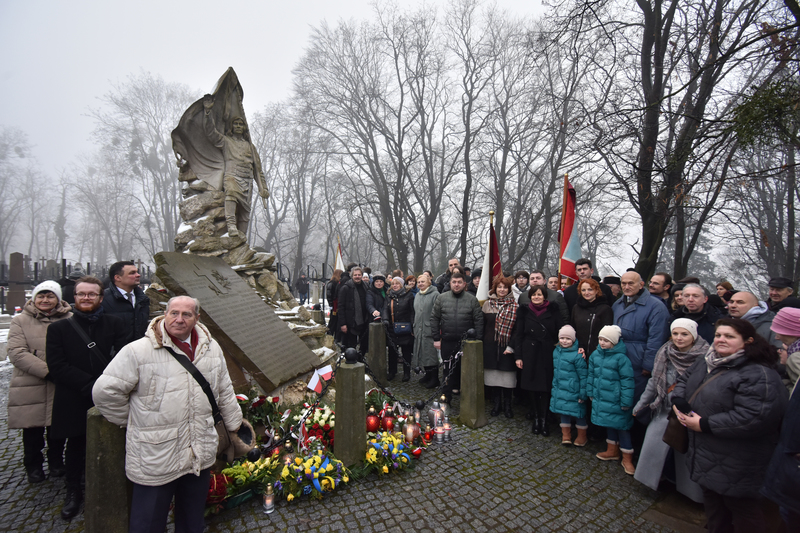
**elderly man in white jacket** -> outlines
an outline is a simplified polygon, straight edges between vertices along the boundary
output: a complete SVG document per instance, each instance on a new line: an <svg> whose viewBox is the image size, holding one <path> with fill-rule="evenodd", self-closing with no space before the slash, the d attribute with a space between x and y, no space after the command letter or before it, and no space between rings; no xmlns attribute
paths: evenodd
<svg viewBox="0 0 800 533"><path fill-rule="evenodd" d="M171 348L179 356L189 358L210 384L227 430L237 431L242 423L242 415L236 400L221 348L199 321L199 304L196 299L180 295L169 301L165 316L152 319L144 337L125 346L116 356L97 380L93 388L94 403L106 419L121 426L127 426L126 459L126 475L134 484L129 532L164 531L171 500L175 497L175 524L177 532L202 532L204 525L203 514L210 478L210 467L214 464L218 441L209 400L197 382L166 348Z"/></svg>

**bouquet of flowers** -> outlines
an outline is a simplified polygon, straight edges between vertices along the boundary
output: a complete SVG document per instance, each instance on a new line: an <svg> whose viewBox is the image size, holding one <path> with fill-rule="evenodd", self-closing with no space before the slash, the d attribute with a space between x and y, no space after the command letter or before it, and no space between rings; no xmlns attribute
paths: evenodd
<svg viewBox="0 0 800 533"><path fill-rule="evenodd" d="M252 490L255 494L265 493L267 484L272 482L275 478L275 473L278 469L280 465L280 457L274 454L270 456L263 456L256 461L252 462L245 460L237 461L227 468L222 470L222 474L227 480L227 498L231 498L248 490Z"/></svg>
<svg viewBox="0 0 800 533"><path fill-rule="evenodd" d="M212 472L209 489L207 495L205 514L206 516L220 512L224 507L224 500L226 499L227 495L229 480L224 474Z"/></svg>
<svg viewBox="0 0 800 533"><path fill-rule="evenodd" d="M349 471L332 455L321 450L317 450L314 454L295 458L292 464L284 466L279 479L274 486L275 493L286 497L289 502L306 494L315 499L321 499L325 492L331 492L342 483L347 483L349 479Z"/></svg>
<svg viewBox="0 0 800 533"><path fill-rule="evenodd" d="M389 401L390 397L385 394L378 388L374 388L365 393L365 398L366 410L368 411L370 407L374 408L376 412L380 412Z"/></svg>
<svg viewBox="0 0 800 533"><path fill-rule="evenodd" d="M254 396L254 400L249 400L245 395L238 395L237 399L242 411L243 417L247 419L253 426L262 425L269 429L270 428L278 427L282 413L278 408L278 404L281 399L277 396L267 396L262 394Z"/></svg>
<svg viewBox="0 0 800 533"><path fill-rule="evenodd" d="M368 441L364 466L361 474L365 475L372 471L382 475L401 471L412 467L412 457L418 456L417 449L413 444L405 442L402 433L381 432Z"/></svg>

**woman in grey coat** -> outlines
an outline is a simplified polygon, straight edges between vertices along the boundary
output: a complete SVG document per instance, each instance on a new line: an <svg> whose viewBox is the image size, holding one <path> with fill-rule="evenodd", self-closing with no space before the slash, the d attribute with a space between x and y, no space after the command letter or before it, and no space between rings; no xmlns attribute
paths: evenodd
<svg viewBox="0 0 800 533"><path fill-rule="evenodd" d="M671 337L657 352L652 375L643 394L634 409L635 417L650 413L651 420L648 426L635 474L634 479L656 491L663 473L666 478L674 482L679 492L699 503L703 503L702 488L690 479L684 454L675 453L675 472L665 472L664 467L671 449L662 439L668 423L667 416L672 407L671 393L679 377L683 375L698 357L703 358L710 347L703 338L698 336L696 323L689 319L681 318L672 322L670 327Z"/></svg>
<svg viewBox="0 0 800 533"><path fill-rule="evenodd" d="M424 273L417 277L417 287L419 291L414 299L414 306L415 316L413 325L414 335L414 346L412 362L412 367L416 368L421 366L425 368L425 376L420 380L420 384L431 389L438 387L440 383L438 374L439 358L438 352L434 347L430 321L433 308L439 294L437 288L432 285L430 276Z"/></svg>

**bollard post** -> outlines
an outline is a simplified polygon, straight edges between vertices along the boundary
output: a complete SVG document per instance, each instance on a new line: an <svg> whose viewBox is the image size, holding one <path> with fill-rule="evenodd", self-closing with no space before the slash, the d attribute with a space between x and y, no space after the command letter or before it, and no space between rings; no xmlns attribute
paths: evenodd
<svg viewBox="0 0 800 533"><path fill-rule="evenodd" d="M387 365L386 342L385 331L381 322L374 322L369 324L369 349L366 358L369 366L373 374L382 386L387 386Z"/></svg>
<svg viewBox="0 0 800 533"><path fill-rule="evenodd" d="M325 319L324 312L320 310L312 310L311 312L310 310L311 317L314 322L318 324L325 325Z"/></svg>
<svg viewBox="0 0 800 533"><path fill-rule="evenodd" d="M485 411L483 352L482 341L471 341L464 342L461 369L461 391L459 420L468 427L475 429L485 426L488 422Z"/></svg>
<svg viewBox="0 0 800 533"><path fill-rule="evenodd" d="M87 412L86 469L85 504L85 532L90 533L128 533L132 485L125 475L125 446L126 430L108 422L94 406Z"/></svg>
<svg viewBox="0 0 800 533"><path fill-rule="evenodd" d="M357 362L357 354L353 354L353 360L340 364L335 376L336 386L336 422L335 449L336 457L343 462L345 466L350 467L364 459L366 443L366 412L364 396L365 380L365 364Z"/></svg>

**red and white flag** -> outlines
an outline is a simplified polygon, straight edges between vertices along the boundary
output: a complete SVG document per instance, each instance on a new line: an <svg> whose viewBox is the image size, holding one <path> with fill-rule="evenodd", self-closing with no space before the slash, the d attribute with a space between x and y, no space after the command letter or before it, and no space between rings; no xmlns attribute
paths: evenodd
<svg viewBox="0 0 800 533"><path fill-rule="evenodd" d="M307 386L309 389L319 393L322 391L323 386L319 374L315 371L312 376L310 381Z"/></svg>
<svg viewBox="0 0 800 533"><path fill-rule="evenodd" d="M502 270L496 236L492 219L493 213L490 213L489 235L487 247L476 297L482 305L488 298L490 289L495 276L502 274Z"/></svg>
<svg viewBox="0 0 800 533"><path fill-rule="evenodd" d="M580 243L578 233L578 223L576 211L576 192L572 185L568 182L568 175L564 176L564 186L561 222L558 235L560 246L560 253L559 270L560 276L565 276L575 281L579 280L576 271L575 262L582 257Z"/></svg>
<svg viewBox="0 0 800 533"><path fill-rule="evenodd" d="M331 365L328 365L317 370L317 372L322 379L326 381L330 380L332 376L333 372Z"/></svg>

